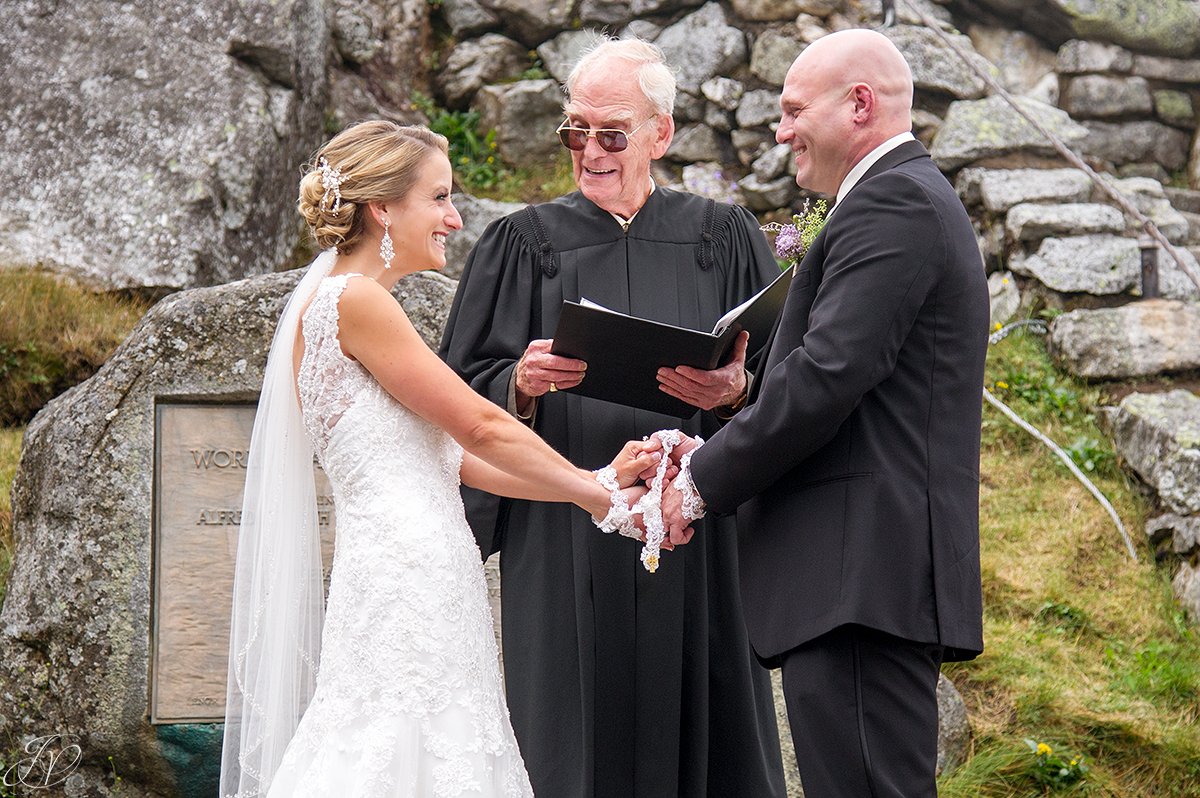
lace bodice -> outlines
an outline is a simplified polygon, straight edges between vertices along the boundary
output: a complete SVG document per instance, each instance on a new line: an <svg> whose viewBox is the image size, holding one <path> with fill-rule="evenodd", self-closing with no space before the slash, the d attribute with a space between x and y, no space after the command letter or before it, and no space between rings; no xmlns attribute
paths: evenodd
<svg viewBox="0 0 1200 798"><path fill-rule="evenodd" d="M343 354L338 337L338 301L351 275L337 275L322 281L302 319L304 353L296 380L304 424L332 487L336 519L336 538L316 692L271 787L271 796L489 796L521 798L532 795L504 704L492 620L478 548L466 523L458 487L462 450L448 434L419 417L389 395L363 366Z"/></svg>

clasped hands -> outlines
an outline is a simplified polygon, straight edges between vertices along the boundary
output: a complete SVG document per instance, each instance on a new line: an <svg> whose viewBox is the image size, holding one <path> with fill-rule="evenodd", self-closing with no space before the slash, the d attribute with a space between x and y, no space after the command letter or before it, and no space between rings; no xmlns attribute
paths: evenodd
<svg viewBox="0 0 1200 798"><path fill-rule="evenodd" d="M690 541L694 535L693 520L685 511L682 493L673 484L679 473L683 457L699 445L698 441L676 430L678 441L670 448L669 459L663 472L659 507L664 535L660 548L671 550ZM610 465L615 470L617 482L630 506L634 506L652 491L654 481L658 477L664 450L663 433L656 433L645 440L628 442ZM644 542L646 530L643 516L640 512L633 517Z"/></svg>

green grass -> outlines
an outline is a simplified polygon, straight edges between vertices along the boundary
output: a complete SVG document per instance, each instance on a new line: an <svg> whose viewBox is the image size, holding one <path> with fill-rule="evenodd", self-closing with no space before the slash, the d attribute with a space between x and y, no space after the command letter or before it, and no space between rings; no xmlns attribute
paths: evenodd
<svg viewBox="0 0 1200 798"><path fill-rule="evenodd" d="M145 302L89 291L66 279L46 273L21 270L0 270L0 386L0 427L26 423L45 402L94 373L133 327L147 308Z"/></svg>
<svg viewBox="0 0 1200 798"><path fill-rule="evenodd" d="M1050 451L985 404L981 469L981 553L985 607L985 653L978 661L946 666L968 705L975 734L972 755L964 765L941 779L941 796L1010 797L1049 794L1088 796L1197 796L1200 792L1200 640L1172 597L1167 567L1156 565L1141 533L1148 508L1132 480L1121 471L1111 445L1095 421L1095 409L1105 401L1101 391L1061 374L1051 365L1039 337L1018 332L991 348L987 372L988 388L1060 445L1070 445L1081 464L1113 504L1139 547L1140 563L1131 562L1111 519ZM1068 786L1049 786L1025 740L1047 743L1058 756L1083 762L1088 769L1082 780Z"/></svg>
<svg viewBox="0 0 1200 798"><path fill-rule="evenodd" d="M12 531L12 520L10 498L11 486L17 465L23 432L23 428L0 428L0 604L2 604L12 559L13 548Z"/></svg>

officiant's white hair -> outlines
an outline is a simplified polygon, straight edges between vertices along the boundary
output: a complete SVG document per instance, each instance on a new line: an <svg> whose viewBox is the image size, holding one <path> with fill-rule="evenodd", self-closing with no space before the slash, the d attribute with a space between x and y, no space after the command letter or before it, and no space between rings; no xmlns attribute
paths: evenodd
<svg viewBox="0 0 1200 798"><path fill-rule="evenodd" d="M662 50L654 44L636 37L618 38L596 32L594 41L588 46L569 74L565 86L568 102L581 75L590 68L601 61L610 58L616 58L635 63L638 83L644 95L659 114L672 115L676 92L676 78L666 63Z"/></svg>

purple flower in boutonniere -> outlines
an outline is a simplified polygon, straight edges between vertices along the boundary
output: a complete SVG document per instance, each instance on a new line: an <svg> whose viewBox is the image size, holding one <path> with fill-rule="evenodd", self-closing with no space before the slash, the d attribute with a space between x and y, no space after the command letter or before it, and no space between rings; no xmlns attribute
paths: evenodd
<svg viewBox="0 0 1200 798"><path fill-rule="evenodd" d="M807 199L801 213L794 215L790 224L770 223L761 227L762 231L776 233L775 241L776 257L785 262L784 266L797 264L819 233L825 222L828 206L825 200L819 200L810 208Z"/></svg>

